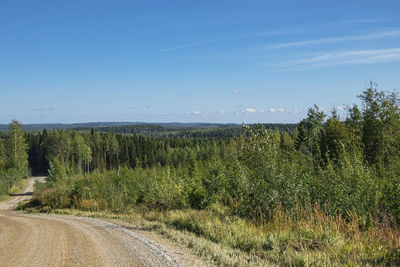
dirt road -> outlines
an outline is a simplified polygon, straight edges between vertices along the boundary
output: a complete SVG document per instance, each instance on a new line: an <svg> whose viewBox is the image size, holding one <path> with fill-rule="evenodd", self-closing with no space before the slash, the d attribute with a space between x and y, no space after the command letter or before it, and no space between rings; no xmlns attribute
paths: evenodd
<svg viewBox="0 0 400 267"><path fill-rule="evenodd" d="M98 219L66 216L44 215L28 215L11 211L19 201L27 199L31 196L34 180L31 178L24 193L16 196L7 201L0 204L0 252L0 266L195 266L203 265L194 256L181 251L177 246L171 245L166 241L161 244L137 230L130 230L119 225Z"/></svg>
<svg viewBox="0 0 400 267"><path fill-rule="evenodd" d="M32 196L35 181L38 180L44 182L44 181L46 177L35 177L33 178L29 178L26 186L22 193L18 194L16 194L12 197L4 202L0 202L0 211L3 210L14 210L18 204L19 202L27 200L33 197Z"/></svg>

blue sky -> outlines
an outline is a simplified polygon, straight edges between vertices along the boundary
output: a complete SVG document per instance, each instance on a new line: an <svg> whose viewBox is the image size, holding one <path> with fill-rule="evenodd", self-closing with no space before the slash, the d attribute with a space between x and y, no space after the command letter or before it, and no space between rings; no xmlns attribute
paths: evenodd
<svg viewBox="0 0 400 267"><path fill-rule="evenodd" d="M15 118L25 123L111 121L183 122L297 122L304 118L309 107L316 103L328 113L334 106L340 110L347 104L357 103L357 97L371 80L377 82L379 90L400 90L400 0L370 1L366 0L338 1L323 0L243 1L112 1L2 0L0 4L0 123L6 123Z"/></svg>

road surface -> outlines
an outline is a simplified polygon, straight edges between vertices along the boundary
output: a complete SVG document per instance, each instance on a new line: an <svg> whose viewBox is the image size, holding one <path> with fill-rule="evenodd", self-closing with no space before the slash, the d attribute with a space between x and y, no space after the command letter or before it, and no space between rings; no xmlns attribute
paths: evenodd
<svg viewBox="0 0 400 267"><path fill-rule="evenodd" d="M97 219L80 217L49 215L31 215L19 213L12 211L18 202L31 198L33 185L37 178L31 178L26 188L22 194L16 195L4 202L0 203L0 266L198 266L203 265L198 259L186 251L182 251L177 247L164 240L160 242L142 231L128 229L117 224Z"/></svg>

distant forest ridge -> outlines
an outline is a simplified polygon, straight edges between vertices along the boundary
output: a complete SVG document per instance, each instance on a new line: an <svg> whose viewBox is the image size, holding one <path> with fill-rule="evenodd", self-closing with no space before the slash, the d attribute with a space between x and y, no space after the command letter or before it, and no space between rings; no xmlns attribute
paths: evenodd
<svg viewBox="0 0 400 267"><path fill-rule="evenodd" d="M175 122L167 123L125 122L90 122L86 123L60 124L61 123L40 124L26 124L22 125L22 130L32 132L45 130L64 129L75 129L79 131L88 131L92 128L96 131L123 134L135 134L156 137L181 138L216 138L225 137L229 138L239 136L246 134L246 130L239 124L229 123L225 124L217 123L179 123ZM281 132L288 132L289 134L293 134L298 124L271 123L267 124L262 124L265 128L273 130L277 129ZM8 131L8 124L0 124L0 132ZM252 124L254 127L258 124Z"/></svg>

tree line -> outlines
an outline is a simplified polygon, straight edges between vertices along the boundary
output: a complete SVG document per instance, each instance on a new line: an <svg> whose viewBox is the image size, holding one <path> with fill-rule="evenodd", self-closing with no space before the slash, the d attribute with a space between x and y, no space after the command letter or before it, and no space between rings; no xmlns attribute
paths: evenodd
<svg viewBox="0 0 400 267"><path fill-rule="evenodd" d="M219 125L207 124L194 127L180 126L166 126L154 124L137 124L135 125L103 127L93 127L96 131L123 134L133 134L142 135L150 137L165 138L213 138L217 139L228 138L233 138L248 134L246 130L240 125ZM293 134L298 124L282 124L276 123L274 124L262 124L267 129L276 130ZM80 128L77 130L88 130L91 128Z"/></svg>
<svg viewBox="0 0 400 267"><path fill-rule="evenodd" d="M195 161L206 161L217 155L222 156L224 150L228 143L226 140L204 139L190 139L186 138L176 139L159 139L147 137L140 135L126 135L110 133L103 133L96 131L92 128L89 133L81 132L74 130L55 130L50 132L44 131L37 133L26 133L26 138L28 141L29 147L28 151L30 164L33 172L40 173L46 172L53 165L62 166L69 173L88 173L96 169L101 171L115 169L123 167L135 168L139 167L144 168L158 165L163 166L167 165L172 166L185 165Z"/></svg>

